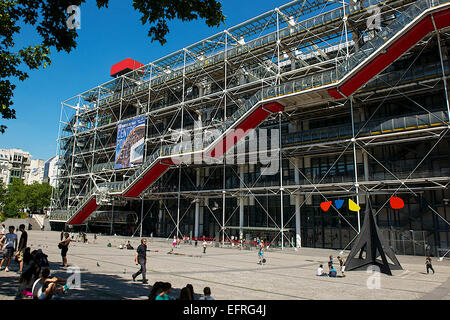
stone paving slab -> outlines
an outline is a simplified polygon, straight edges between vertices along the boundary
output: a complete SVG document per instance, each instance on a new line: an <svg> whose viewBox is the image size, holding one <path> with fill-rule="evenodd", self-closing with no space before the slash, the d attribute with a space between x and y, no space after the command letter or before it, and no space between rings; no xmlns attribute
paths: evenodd
<svg viewBox="0 0 450 320"><path fill-rule="evenodd" d="M367 282L372 274L362 271L347 272L345 278L315 277L316 268L322 263L327 270L327 261L330 253L336 258L341 252L334 250L306 248L267 251L265 255L267 262L264 266L258 265L257 250L240 250L235 247L224 248L208 247L204 255L200 241L198 247L183 243L170 254L173 240L154 238L147 246L152 251L148 252L147 273L149 284L143 285L140 281L132 282L131 275L139 269L134 262L135 250L122 250L117 248L120 244L129 241L136 249L140 242L139 238L129 238L114 236L101 236L93 243L93 236L89 234L90 243L72 242L69 247L68 258L69 265L79 267L81 271L81 289L72 289L66 299L146 299L152 284L157 281L166 281L171 283L173 288L171 295L176 299L181 288L190 282L199 298L205 286L210 286L214 299L245 300L372 300L419 299L450 300L450 263L447 259L441 262L433 258L433 264L436 274L426 274L425 261L424 257L410 256L397 256L404 269L393 271L393 276L379 274L380 289L368 289ZM29 244L33 250L40 248L48 255L52 271L57 276L68 277L67 269L59 266L61 262L60 251L57 247L61 233L49 231L29 231ZM9 300L14 299L18 283L17 265L12 261L11 272L0 271L0 300ZM106 247L110 241L113 247ZM347 251L342 254L346 258Z"/></svg>

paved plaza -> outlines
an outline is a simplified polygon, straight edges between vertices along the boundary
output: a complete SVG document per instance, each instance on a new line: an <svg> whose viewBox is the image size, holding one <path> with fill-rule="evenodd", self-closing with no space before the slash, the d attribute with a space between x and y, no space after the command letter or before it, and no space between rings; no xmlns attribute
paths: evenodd
<svg viewBox="0 0 450 320"><path fill-rule="evenodd" d="M76 266L81 269L81 289L72 289L66 299L146 299L152 284L158 280L172 283L172 297L176 298L183 287L188 283L192 284L198 299L205 286L210 286L214 299L239 300L302 300L306 299L327 300L347 299L354 300L369 300L421 299L450 300L450 264L449 260L439 261L433 257L433 264L436 274L426 274L424 257L397 256L404 270L394 271L392 276L381 274L379 279L380 289L370 289L367 284L374 275L363 271L348 271L345 278L316 277L315 272L320 263L327 272L327 258L331 254L336 258L340 252L335 250L303 248L296 251L292 249L268 251L265 254L268 263L262 266L258 264L257 250L240 250L235 247L218 248L210 245L204 255L200 241L197 247L183 243L170 254L172 240L154 238L148 245L148 249L147 276L150 282L146 285L142 284L140 276L135 283L131 279L131 275L139 269L134 262L135 250L117 249L119 245L130 240L133 247L137 249L140 239L115 236L99 236L93 244L93 234L88 234L89 243L71 242L68 254L69 265ZM61 262L60 251L57 246L60 236L60 232L44 231L29 231L29 244L32 250L40 248L48 255L52 271L56 276L66 277L70 276L66 269L59 266ZM17 265L12 261L10 272L0 271L0 300L11 300L15 298L18 282ZM348 250L342 256L348 255Z"/></svg>

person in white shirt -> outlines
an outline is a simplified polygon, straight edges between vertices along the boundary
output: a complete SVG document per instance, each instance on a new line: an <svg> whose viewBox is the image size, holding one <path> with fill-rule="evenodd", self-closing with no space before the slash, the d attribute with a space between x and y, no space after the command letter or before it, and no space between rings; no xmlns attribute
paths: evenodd
<svg viewBox="0 0 450 320"><path fill-rule="evenodd" d="M207 243L205 240L203 243L203 253L206 253Z"/></svg>
<svg viewBox="0 0 450 320"><path fill-rule="evenodd" d="M14 233L15 227L10 225L9 229L9 233L5 234L2 239L1 242L2 242L3 258L0 263L0 270L3 270L2 266L6 259L6 266L5 271L9 273L9 267L11 260L11 259L14 255L14 253L17 249L18 242L18 238L16 234Z"/></svg>
<svg viewBox="0 0 450 320"><path fill-rule="evenodd" d="M5 226L3 223L2 226L1 234L4 235L6 231Z"/></svg>
<svg viewBox="0 0 450 320"><path fill-rule="evenodd" d="M210 296L211 295L211 291L209 287L205 287L203 291L204 292L204 296L199 298L199 300L213 300L215 299Z"/></svg>
<svg viewBox="0 0 450 320"><path fill-rule="evenodd" d="M319 276L327 276L327 275L323 270L323 265L321 264L317 270L317 271L316 275Z"/></svg>

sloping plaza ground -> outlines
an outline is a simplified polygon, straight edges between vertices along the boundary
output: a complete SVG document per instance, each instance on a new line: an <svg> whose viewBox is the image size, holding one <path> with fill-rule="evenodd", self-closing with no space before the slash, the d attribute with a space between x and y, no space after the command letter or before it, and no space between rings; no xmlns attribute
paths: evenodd
<svg viewBox="0 0 450 320"><path fill-rule="evenodd" d="M147 276L150 282L146 285L142 284L140 276L134 283L130 276L139 269L134 262L135 250L123 250L116 248L129 240L135 249L140 242L139 238L130 238L100 235L94 243L93 234L88 234L89 243L71 242L68 254L69 265L78 267L81 271L81 289L71 289L66 299L146 299L153 283L157 281L171 282L173 288L171 296L177 298L180 290L189 283L193 286L198 299L205 286L210 286L214 299L241 300L301 300L306 299L325 300L365 300L374 299L378 300L415 299L450 300L450 260L439 261L433 257L433 264L436 274L426 274L425 257L397 256L404 270L393 271L393 276L363 271L348 271L345 278L316 277L315 273L318 266L322 263L327 272L327 259L330 254L334 255L336 265L339 251L323 249L302 248L296 251L292 249L268 251L264 254L268 262L262 266L258 264L257 250L240 250L235 247L219 248L210 245L204 255L200 241L197 247L183 243L170 254L172 239L153 238L148 244L148 249ZM40 248L47 254L53 275L67 278L71 275L67 269L59 266L61 262L60 251L57 246L60 236L60 232L44 231L29 231L29 245L32 250ZM0 271L0 300L14 300L18 285L18 265L12 261L10 272ZM371 289L375 283L379 274L379 289ZM342 256L349 255L347 250Z"/></svg>

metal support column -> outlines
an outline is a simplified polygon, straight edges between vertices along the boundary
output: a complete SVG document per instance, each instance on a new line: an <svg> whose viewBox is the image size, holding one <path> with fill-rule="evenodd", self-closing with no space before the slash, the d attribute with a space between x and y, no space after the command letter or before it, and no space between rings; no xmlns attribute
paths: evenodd
<svg viewBox="0 0 450 320"><path fill-rule="evenodd" d="M239 228L240 226L239 233L239 239L243 241L243 229L242 229L244 225L244 213L245 209L244 204L244 194L242 191L241 194L239 198ZM240 183L240 189L244 189L244 165L240 165L239 167Z"/></svg>
<svg viewBox="0 0 450 320"><path fill-rule="evenodd" d="M283 198L284 194L283 181L283 167L282 162L281 141L281 122L282 112L279 112L279 151L280 171L280 196L281 216L281 248L283 251L284 247L284 205Z"/></svg>
<svg viewBox="0 0 450 320"><path fill-rule="evenodd" d="M197 198L195 200L195 210L194 229L194 237L197 238L199 237L199 222L200 204L200 200L201 199ZM198 188L200 187L201 169L197 167L196 172L196 187Z"/></svg>
<svg viewBox="0 0 450 320"><path fill-rule="evenodd" d="M350 96L351 117L352 125L352 139L351 139L353 146L354 169L355 182L354 184L355 188L356 200L357 205L359 206L359 192L358 175L357 166L356 145L355 132L354 119L353 100L353 96ZM358 234L360 231L360 211L359 209L357 213L358 221Z"/></svg>
<svg viewBox="0 0 450 320"><path fill-rule="evenodd" d="M295 205L295 215L296 237L296 247L299 248L301 247L301 196L300 194L296 194L294 195ZM300 165L301 159L297 158L295 158L295 166L294 175L295 183L296 185L300 185L300 173L299 175Z"/></svg>
<svg viewBox="0 0 450 320"><path fill-rule="evenodd" d="M140 230L140 238L142 238L143 232L143 220L144 216L143 218L144 204L144 200L142 197L141 204L141 215Z"/></svg>

